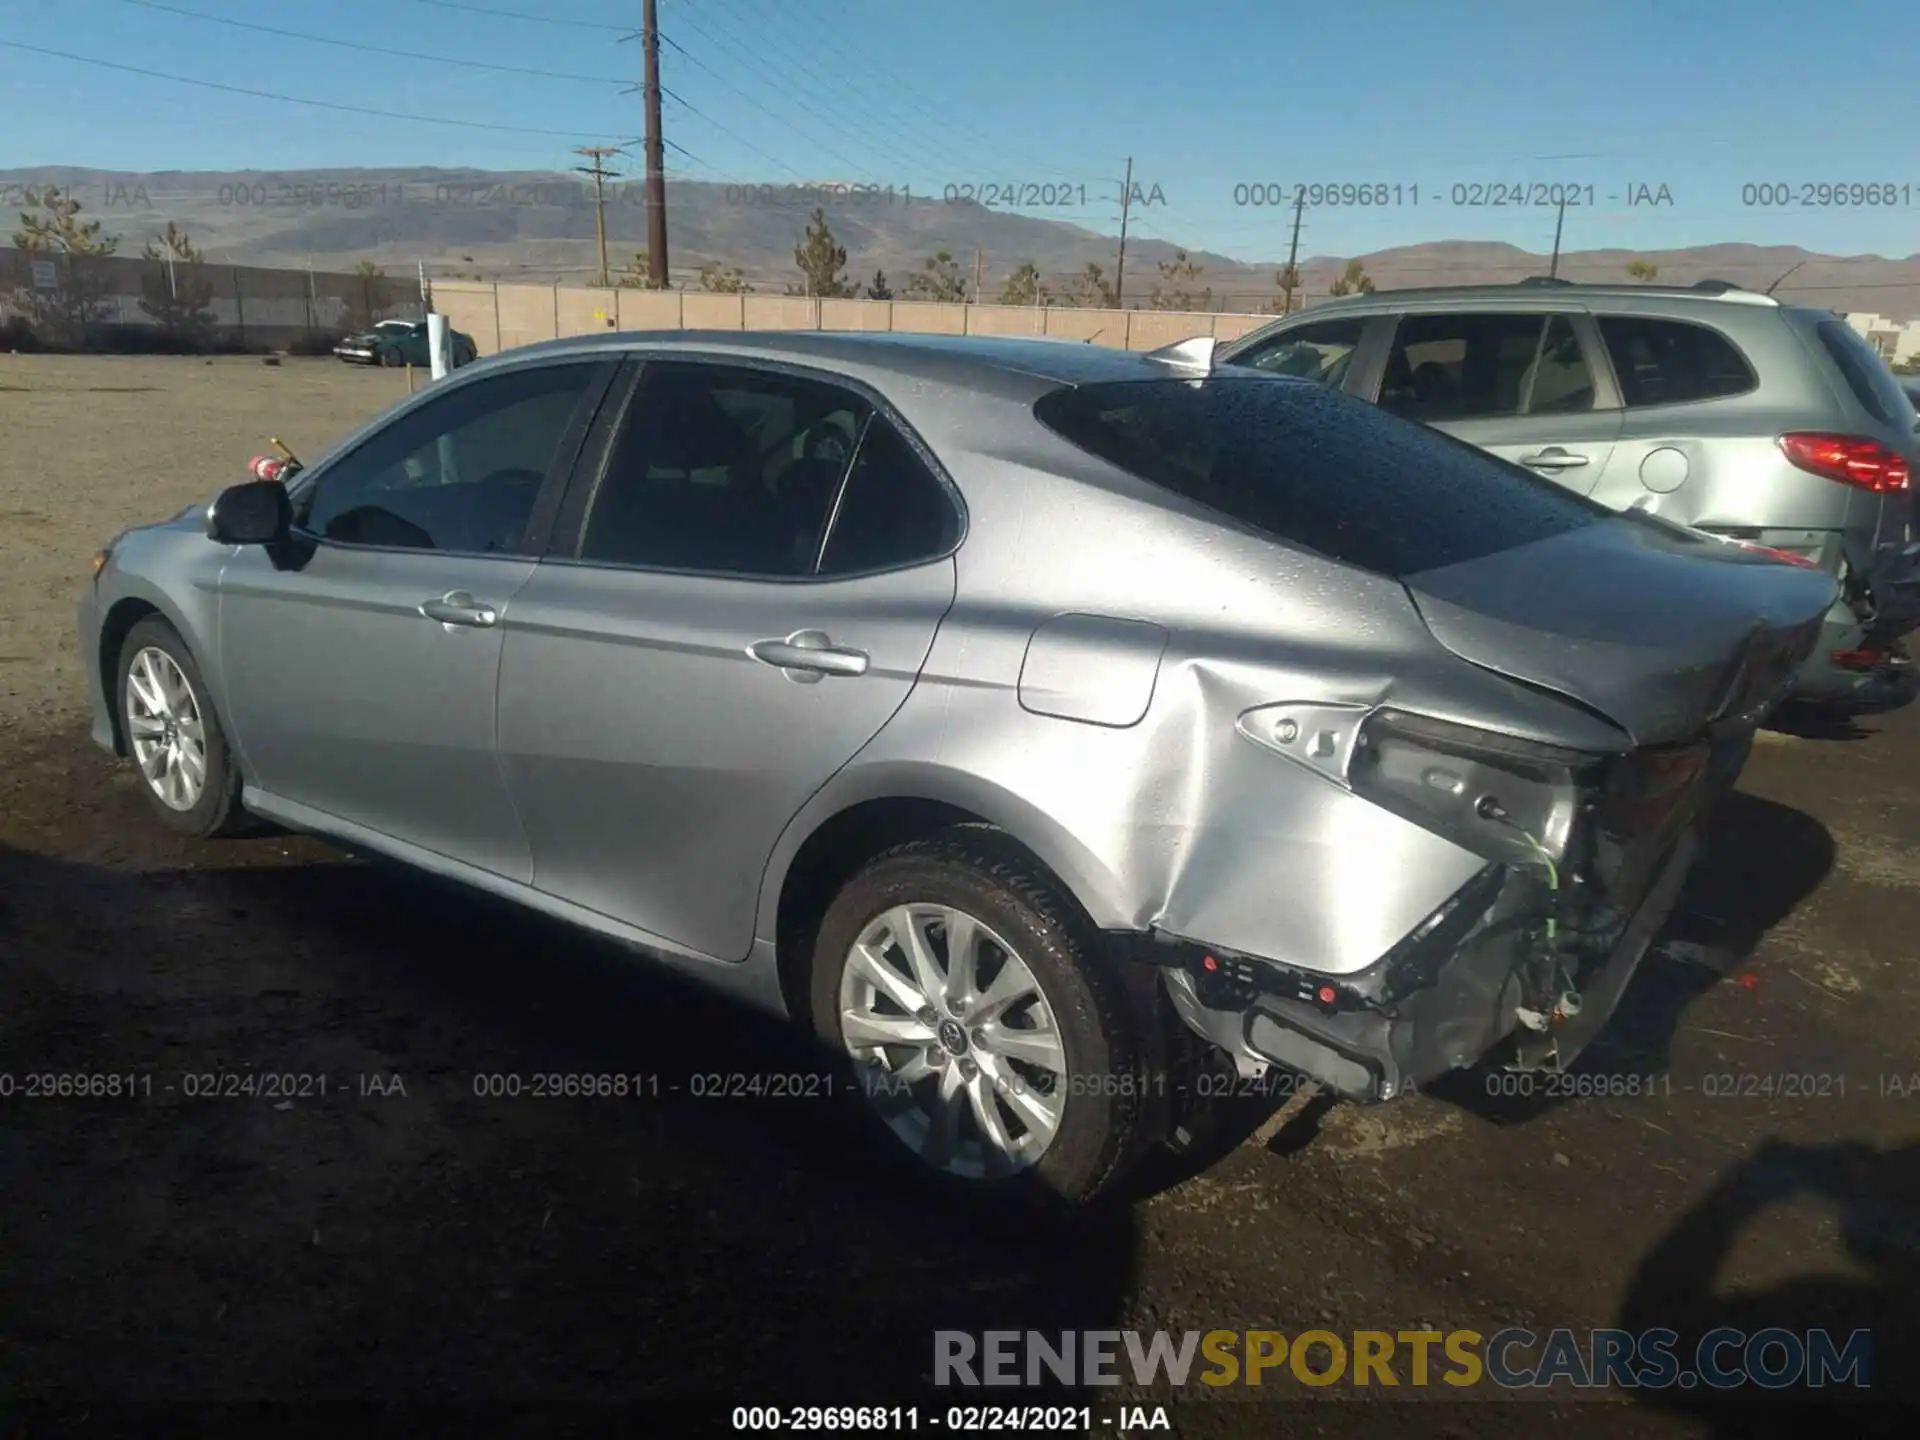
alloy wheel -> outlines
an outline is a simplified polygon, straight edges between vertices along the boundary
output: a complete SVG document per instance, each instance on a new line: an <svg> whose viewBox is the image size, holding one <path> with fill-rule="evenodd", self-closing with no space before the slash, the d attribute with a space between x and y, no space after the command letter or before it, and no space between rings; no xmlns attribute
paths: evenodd
<svg viewBox="0 0 1920 1440"><path fill-rule="evenodd" d="M207 744L202 711L189 681L174 658L165 649L149 646L138 651L128 665L126 689L127 726L133 754L145 780L161 802L174 811L189 811L198 803L205 788L207 772Z"/></svg>
<svg viewBox="0 0 1920 1440"><path fill-rule="evenodd" d="M975 917L943 904L907 904L888 909L868 924L845 957L839 987L840 1035L858 1070L863 1091L895 1135L931 1167L965 1179L998 1179L1022 1171L1041 1159L1059 1130L1068 1094L1066 1051L1052 1008L1034 972L1006 942Z"/></svg>

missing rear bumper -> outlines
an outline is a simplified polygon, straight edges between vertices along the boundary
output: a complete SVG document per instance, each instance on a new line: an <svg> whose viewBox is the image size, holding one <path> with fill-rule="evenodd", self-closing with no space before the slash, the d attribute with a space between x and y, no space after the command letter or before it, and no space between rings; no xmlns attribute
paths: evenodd
<svg viewBox="0 0 1920 1440"><path fill-rule="evenodd" d="M1640 902L1608 944L1582 967L1580 1004L1534 1032L1520 1022L1529 998L1527 973L1539 945L1540 882L1508 867L1492 866L1393 954L1354 976L1318 975L1160 935L1151 938L1141 951L1164 967L1165 984L1183 1021L1232 1057L1243 1074L1257 1074L1274 1064L1310 1077L1334 1095L1367 1103L1391 1100L1506 1048L1515 1067L1557 1069L1572 1063L1611 1017L1649 944L1671 913L1699 845L1690 826L1667 853Z"/></svg>

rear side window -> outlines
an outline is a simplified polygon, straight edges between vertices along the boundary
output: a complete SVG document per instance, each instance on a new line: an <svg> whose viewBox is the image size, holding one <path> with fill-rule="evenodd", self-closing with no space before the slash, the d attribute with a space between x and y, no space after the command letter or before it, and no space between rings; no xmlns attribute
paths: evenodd
<svg viewBox="0 0 1920 1440"><path fill-rule="evenodd" d="M1867 341L1842 320L1820 321L1815 328L1818 338L1841 372L1849 388L1863 407L1883 423L1904 430L1912 427L1905 413L1912 409L1897 381L1880 356Z"/></svg>
<svg viewBox="0 0 1920 1440"><path fill-rule="evenodd" d="M1592 410L1595 397L1592 373L1576 333L1565 315L1470 313L1408 316L1400 322L1388 357L1379 402L1382 407L1407 418L1432 423Z"/></svg>
<svg viewBox="0 0 1920 1440"><path fill-rule="evenodd" d="M818 569L821 575L845 575L898 567L931 559L947 552L957 539L958 517L945 488L892 425L876 415L867 425L834 515Z"/></svg>
<svg viewBox="0 0 1920 1440"><path fill-rule="evenodd" d="M1593 524L1612 512L1463 442L1321 386L1273 379L1214 377L1200 381L1156 380L1100 384L1053 392L1035 404L1036 417L1070 441L1129 472L1268 536L1295 543L1333 559L1397 578L1508 550Z"/></svg>
<svg viewBox="0 0 1920 1440"><path fill-rule="evenodd" d="M1758 385L1756 374L1735 346L1716 332L1696 324L1635 316L1599 316L1596 321L1613 363L1624 403L1629 408L1721 398L1748 392Z"/></svg>

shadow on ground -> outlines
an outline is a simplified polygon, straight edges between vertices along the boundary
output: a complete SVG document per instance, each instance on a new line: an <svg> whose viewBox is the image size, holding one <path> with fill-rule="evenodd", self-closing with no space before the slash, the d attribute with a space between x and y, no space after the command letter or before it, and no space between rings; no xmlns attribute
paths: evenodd
<svg viewBox="0 0 1920 1440"><path fill-rule="evenodd" d="M343 1398L607 1400L720 1394L739 1400L929 1398L935 1330L1115 1328L1128 1298L1136 1244L1130 1217L988 1219L890 1178L819 1096L712 1098L728 1076L819 1075L824 1068L794 1034L553 923L360 863L302 855L303 841L276 839L217 847L165 841L181 859L150 870L64 863L0 846L0 1050L12 1075L129 1077L120 1097L13 1099L0 1112L1 1394L20 1400ZM625 1098L532 1098L537 1075L628 1076ZM276 1094L207 1098L223 1075L286 1076ZM486 1095L495 1077L516 1077L521 1097Z"/></svg>
<svg viewBox="0 0 1920 1440"><path fill-rule="evenodd" d="M1809 1379L1791 1373L1818 1364L1808 1332L1823 1333L1834 1362L1821 1400L1844 1434L1912 1433L1920 1380L1914 1362L1920 1340L1920 1144L1888 1150L1856 1145L1804 1146L1772 1141L1733 1166L1638 1264L1621 1307L1618 1325L1633 1332L1664 1328L1677 1334L1673 1352L1689 1368L1707 1340L1720 1342L1706 1358L1724 1370L1742 1365L1759 1372L1791 1375L1791 1407L1781 1393L1756 1384L1724 1389L1702 1384L1638 1391L1643 1403L1708 1423L1708 1433L1729 1440L1764 1433L1792 1433L1808 1424ZM1801 1277L1761 1290L1724 1292L1718 1283L1722 1267L1744 1228L1770 1206L1810 1198L1825 1202L1838 1213L1846 1254L1859 1274ZM1748 1341L1769 1331L1778 1339L1756 1357ZM1845 1363L1857 1355L1863 1362L1856 1372Z"/></svg>
<svg viewBox="0 0 1920 1440"><path fill-rule="evenodd" d="M1672 1040L1690 1005L1751 957L1769 930L1783 921L1832 871L1836 850L1832 835L1817 818L1791 807L1737 791L1726 796L1712 814L1703 852L1688 878L1671 920L1650 948L1609 1023L1574 1064L1574 1074L1663 1075L1670 1069ZM1491 1120L1512 1124L1538 1118L1578 1092L1573 1086L1527 1095L1506 1095L1478 1068L1455 1073L1428 1087L1428 1092Z"/></svg>

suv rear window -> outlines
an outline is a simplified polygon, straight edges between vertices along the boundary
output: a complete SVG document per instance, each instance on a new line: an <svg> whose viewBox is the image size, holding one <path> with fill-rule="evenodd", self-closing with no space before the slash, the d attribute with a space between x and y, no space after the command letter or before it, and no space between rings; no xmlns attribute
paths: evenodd
<svg viewBox="0 0 1920 1440"><path fill-rule="evenodd" d="M1599 316L1596 321L1611 358L1625 406L1632 407L1688 402L1742 394L1758 386L1756 374L1735 346L1718 333L1699 324L1627 315Z"/></svg>
<svg viewBox="0 0 1920 1440"><path fill-rule="evenodd" d="M1897 381L1876 350L1849 325L1838 319L1820 321L1815 327L1816 334L1842 374L1859 403L1882 423L1905 430L1912 425L1904 417L1902 401L1905 397Z"/></svg>
<svg viewBox="0 0 1920 1440"><path fill-rule="evenodd" d="M1398 579L1532 543L1611 517L1607 509L1454 438L1320 385L1274 377L1105 382L1050 393L1034 405L1037 419L1076 445L1131 473L1269 536L1300 545L1333 559Z"/></svg>

